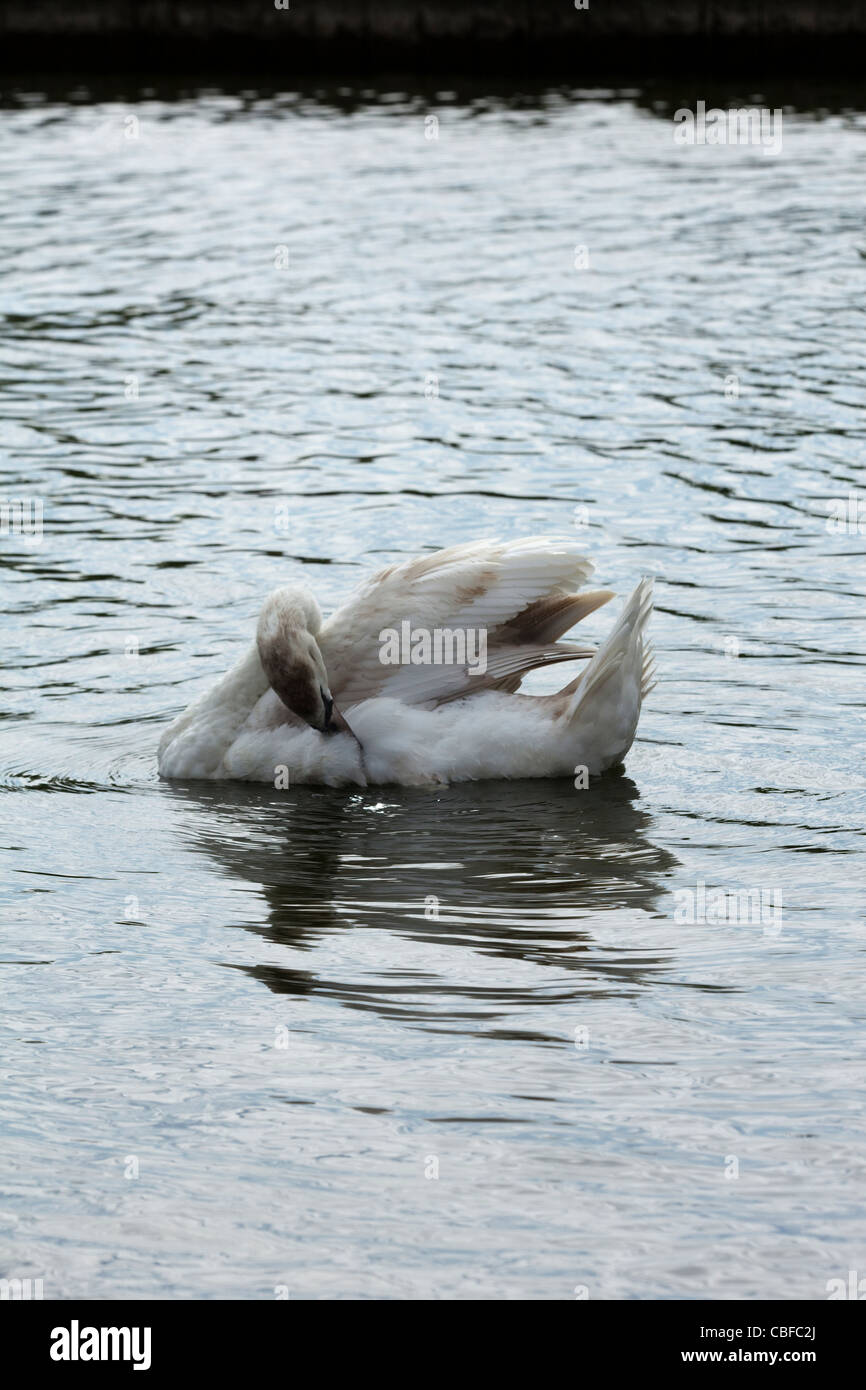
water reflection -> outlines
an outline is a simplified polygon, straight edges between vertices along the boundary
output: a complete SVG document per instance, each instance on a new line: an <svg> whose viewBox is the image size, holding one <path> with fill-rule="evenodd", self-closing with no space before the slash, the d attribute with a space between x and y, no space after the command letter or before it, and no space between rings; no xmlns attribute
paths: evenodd
<svg viewBox="0 0 866 1390"><path fill-rule="evenodd" d="M657 912L664 879L678 861L648 836L652 816L641 806L639 788L622 772L595 781L587 792L576 792L568 781L530 781L460 785L435 792L388 788L356 794L305 787L275 794L236 786L178 785L163 788L164 795L181 800L192 812L184 821L184 836L230 874L261 887L268 912L240 925L277 947L309 952L333 932L375 928L435 946L467 947L476 956L553 968L562 978L551 995L550 980L501 988L470 985L459 972L439 981L424 972L350 983L324 978L316 971L271 963L238 966L277 993L321 994L386 1013L394 995L420 995L441 996L517 1006L577 997L586 989L580 975L591 962L594 993L631 993L669 960L664 955L606 952L600 961L591 925L598 914L615 913L635 918ZM598 974L606 976L606 988L598 989Z"/></svg>

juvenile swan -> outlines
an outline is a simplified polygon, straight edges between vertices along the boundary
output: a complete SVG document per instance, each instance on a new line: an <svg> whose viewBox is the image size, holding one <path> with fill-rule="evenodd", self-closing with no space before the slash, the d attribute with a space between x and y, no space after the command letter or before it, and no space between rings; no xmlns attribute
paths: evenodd
<svg viewBox="0 0 866 1390"><path fill-rule="evenodd" d="M569 541L534 537L516 542L483 541L453 547L379 571L324 623L314 596L301 584L273 591L262 608L255 640L235 666L167 728L157 752L162 777L252 780L283 786L299 783L420 785L477 779L573 776L578 767L594 775L622 761L634 739L643 698L652 687L652 661L644 634L652 606L652 580L644 578L633 592L606 642L597 650L560 641L563 634L614 595L608 590L576 592L594 567ZM566 661L587 663L576 678L554 695L518 695L523 676L532 669Z"/></svg>

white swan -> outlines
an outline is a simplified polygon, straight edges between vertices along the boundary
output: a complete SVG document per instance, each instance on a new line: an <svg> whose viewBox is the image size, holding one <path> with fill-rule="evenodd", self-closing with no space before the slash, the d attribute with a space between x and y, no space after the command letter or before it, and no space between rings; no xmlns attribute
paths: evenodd
<svg viewBox="0 0 866 1390"><path fill-rule="evenodd" d="M598 651L557 640L576 623L614 596L609 590L575 593L594 567L569 541L534 538L508 543L488 541L461 545L381 570L324 623L314 596L298 584L272 592L262 608L255 641L233 669L168 727L158 747L159 770L162 777L253 780L284 786L298 783L419 785L476 779L574 776L578 768L594 775L622 761L635 736L642 700L652 685L652 662L643 634L652 608L652 580L643 579L629 598L609 638ZM529 696L515 693L528 670L558 662L590 659L580 675L556 694Z"/></svg>

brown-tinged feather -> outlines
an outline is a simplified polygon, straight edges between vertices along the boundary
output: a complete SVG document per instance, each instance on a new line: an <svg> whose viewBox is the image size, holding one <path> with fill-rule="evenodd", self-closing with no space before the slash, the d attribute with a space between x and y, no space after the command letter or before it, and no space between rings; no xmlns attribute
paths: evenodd
<svg viewBox="0 0 866 1390"><path fill-rule="evenodd" d="M541 644L554 641L576 624L615 596L612 590L600 590L571 594L545 597L530 604L499 631L496 639L506 644L519 644L524 643Z"/></svg>

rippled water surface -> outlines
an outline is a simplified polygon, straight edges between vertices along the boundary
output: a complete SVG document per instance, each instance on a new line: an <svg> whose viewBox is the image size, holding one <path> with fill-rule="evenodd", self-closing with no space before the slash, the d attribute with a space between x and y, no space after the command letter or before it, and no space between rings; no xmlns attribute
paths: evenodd
<svg viewBox="0 0 866 1390"><path fill-rule="evenodd" d="M1 1274L43 1276L47 1296L394 1297L826 1297L826 1280L866 1271L863 934L864 534L827 523L832 499L863 498L866 118L845 107L786 111L783 152L673 145L670 103L603 91L518 99L360 93L346 100L215 92L107 101L17 93L0 110L3 496L44 501L44 536L2 536L5 631L0 757L3 860ZM162 726L236 657L268 589L304 574L328 609L371 567L463 539L544 531L577 534L619 593L656 573L659 676L626 767L579 792L565 781L358 792L159 782L153 754ZM764 893L764 910L715 920L700 907L710 889ZM610 608L587 623L596 639L610 626Z"/></svg>

